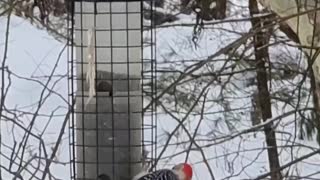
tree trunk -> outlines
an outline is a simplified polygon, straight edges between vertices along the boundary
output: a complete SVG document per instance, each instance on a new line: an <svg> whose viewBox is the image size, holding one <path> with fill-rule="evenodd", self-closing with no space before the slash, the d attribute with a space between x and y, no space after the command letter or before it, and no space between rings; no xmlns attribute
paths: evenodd
<svg viewBox="0 0 320 180"><path fill-rule="evenodd" d="M263 122L272 117L270 94L268 88L268 76L267 69L264 64L269 60L268 48L268 44L270 37L270 28L263 32L261 31L256 33L254 37L254 47L257 69L257 78L259 99ZM264 130L266 138L266 143L268 147L269 167L271 172L271 180L281 180L282 178L281 172L279 171L280 165L279 161L277 148L276 135L272 127L274 124L270 123L264 127ZM264 17L260 18L252 18L251 22L252 24L253 30L260 28L268 24L268 17ZM251 17L260 13L259 12L258 5L256 0L249 0L249 9Z"/></svg>

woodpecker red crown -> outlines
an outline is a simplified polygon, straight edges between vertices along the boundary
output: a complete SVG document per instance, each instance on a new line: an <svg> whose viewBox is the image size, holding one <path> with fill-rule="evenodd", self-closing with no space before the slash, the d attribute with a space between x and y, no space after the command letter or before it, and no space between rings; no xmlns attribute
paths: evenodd
<svg viewBox="0 0 320 180"><path fill-rule="evenodd" d="M189 177L187 178L191 178L189 179L191 180L193 173L191 165L190 165L186 163L184 164L183 165L183 169L184 173Z"/></svg>

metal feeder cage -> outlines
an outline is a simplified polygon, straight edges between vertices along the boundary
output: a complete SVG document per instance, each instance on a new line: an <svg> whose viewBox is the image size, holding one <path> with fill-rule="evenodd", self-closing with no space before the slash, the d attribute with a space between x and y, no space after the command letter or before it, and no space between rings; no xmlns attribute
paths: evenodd
<svg viewBox="0 0 320 180"><path fill-rule="evenodd" d="M84 180L96 179L103 175L113 180L129 180L136 174L141 171L142 166L147 163L153 164L156 151L156 107L152 104L156 94L155 34L152 19L144 20L144 14L152 15L153 1L123 0L88 0L84 1L74 0L72 3L70 31L70 57L68 62L69 68L69 97L72 113L69 127L71 166L71 179Z"/></svg>

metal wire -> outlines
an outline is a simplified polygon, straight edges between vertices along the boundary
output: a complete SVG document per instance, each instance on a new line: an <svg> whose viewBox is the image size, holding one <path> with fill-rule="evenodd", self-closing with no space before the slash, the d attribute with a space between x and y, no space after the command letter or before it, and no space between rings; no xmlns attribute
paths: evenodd
<svg viewBox="0 0 320 180"><path fill-rule="evenodd" d="M149 163L153 165L156 153L156 106L145 106L155 99L156 94L155 32L152 22L144 23L143 18L144 10L142 1L111 1L93 0L89 1L73 0L72 5L70 34L71 50L68 62L69 76L69 100L70 104L76 101L76 105L70 118L69 127L70 161L71 179L96 179L100 174L105 174L114 180L121 179L129 179L141 168L142 164ZM89 104L85 104L89 96L88 91L89 85L86 81L86 74L90 65L87 61L86 50L89 45L85 38L91 22L94 28L94 47L95 54L94 65L95 75L94 79L95 93ZM139 27L128 19L137 20L132 17L140 17ZM141 37L138 44L134 41L136 33L140 31ZM132 11L134 3L139 4L141 11ZM141 58L136 62L134 58L138 57L137 50L139 50ZM119 36L123 39L124 43L119 43ZM104 27L99 26L100 22L104 22ZM117 23L124 24L119 29ZM151 7L154 1L148 0ZM139 74L134 73L136 69L140 70ZM147 34L150 38L144 38ZM107 57L101 55L107 53ZM147 156L146 151L150 152ZM117 22L122 20L126 22Z"/></svg>

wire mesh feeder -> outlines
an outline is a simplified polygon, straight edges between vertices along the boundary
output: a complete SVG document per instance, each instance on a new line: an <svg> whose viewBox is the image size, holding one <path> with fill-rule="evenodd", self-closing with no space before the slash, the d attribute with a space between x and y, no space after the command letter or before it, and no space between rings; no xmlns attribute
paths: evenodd
<svg viewBox="0 0 320 180"><path fill-rule="evenodd" d="M72 45L69 63L69 94L70 104L75 104L71 118L69 131L70 135L71 169L71 179L94 179L103 174L108 176L113 180L127 180L140 171L144 163L153 163L156 145L155 132L156 128L155 115L155 106L147 106L156 96L155 74L154 33L151 22L144 23L142 19L144 11L142 7L145 2L132 0L112 1L93 0L81 1L72 1L72 10L71 14L72 24L70 32ZM150 1L148 6L152 13L152 2ZM147 157L146 150L150 152Z"/></svg>

